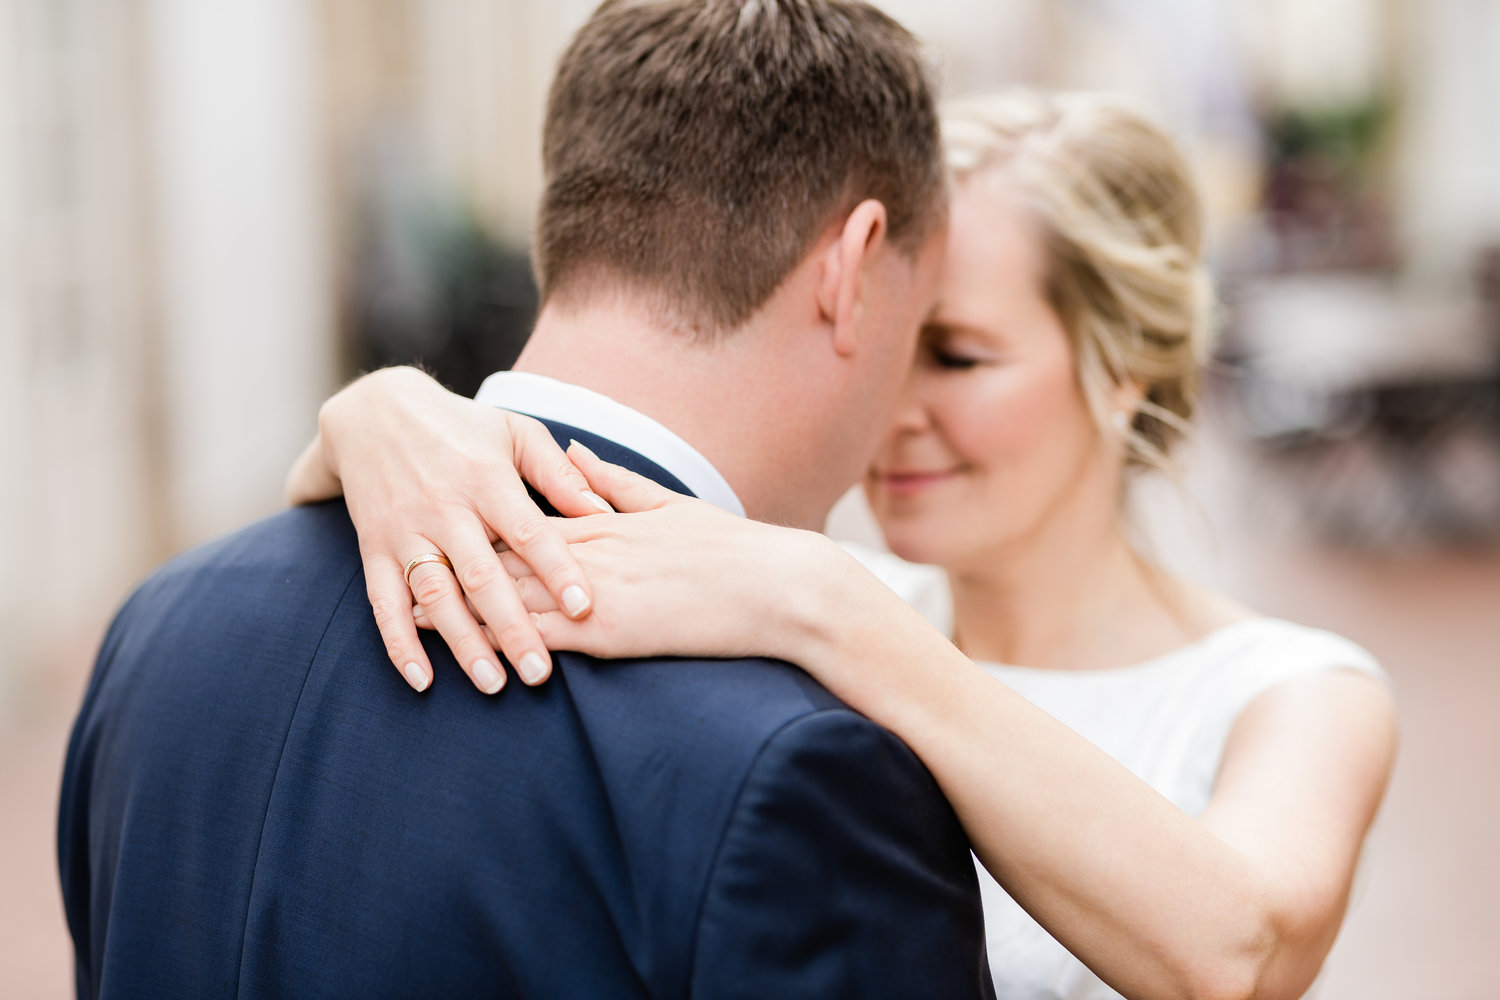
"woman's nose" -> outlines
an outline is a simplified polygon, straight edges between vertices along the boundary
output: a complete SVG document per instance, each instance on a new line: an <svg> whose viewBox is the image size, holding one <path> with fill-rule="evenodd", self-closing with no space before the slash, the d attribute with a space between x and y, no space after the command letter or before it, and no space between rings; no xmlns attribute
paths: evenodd
<svg viewBox="0 0 1500 1000"><path fill-rule="evenodd" d="M892 427L893 433L915 434L927 430L931 424L931 417L925 397L921 390L918 378L909 379L898 400Z"/></svg>

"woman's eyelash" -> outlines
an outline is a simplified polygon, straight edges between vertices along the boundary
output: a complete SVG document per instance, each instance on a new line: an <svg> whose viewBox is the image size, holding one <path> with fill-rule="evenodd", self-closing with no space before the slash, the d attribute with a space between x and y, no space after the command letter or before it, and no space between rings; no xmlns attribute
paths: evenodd
<svg viewBox="0 0 1500 1000"><path fill-rule="evenodd" d="M973 368L979 363L979 359L968 355L948 351L932 347L929 352L934 363L943 368L961 370Z"/></svg>

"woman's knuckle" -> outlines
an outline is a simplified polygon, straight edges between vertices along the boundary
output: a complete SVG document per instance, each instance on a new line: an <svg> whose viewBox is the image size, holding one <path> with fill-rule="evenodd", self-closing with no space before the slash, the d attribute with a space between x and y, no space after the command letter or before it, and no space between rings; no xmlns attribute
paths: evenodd
<svg viewBox="0 0 1500 1000"><path fill-rule="evenodd" d="M430 609L441 605L450 595L450 589L440 573L435 570L417 575L413 575L411 588L418 604Z"/></svg>
<svg viewBox="0 0 1500 1000"><path fill-rule="evenodd" d="M472 594L484 591L494 585L502 574L497 560L492 559L472 562L460 568L458 579L463 589Z"/></svg>
<svg viewBox="0 0 1500 1000"><path fill-rule="evenodd" d="M548 590L552 592L560 591L564 587L574 582L574 571L571 563L562 563L548 569L543 576L543 580Z"/></svg>
<svg viewBox="0 0 1500 1000"><path fill-rule="evenodd" d="M521 518L513 526L510 532L510 541L513 548L522 549L530 546L545 536L549 530L549 526L545 518L541 516Z"/></svg>
<svg viewBox="0 0 1500 1000"><path fill-rule="evenodd" d="M384 636L384 644L389 657L395 662L404 663L414 658L411 652L411 648L403 635L393 635Z"/></svg>
<svg viewBox="0 0 1500 1000"><path fill-rule="evenodd" d="M547 433L545 426L537 419L525 414L502 410L498 411L503 415L505 423L514 431L528 434Z"/></svg>
<svg viewBox="0 0 1500 1000"><path fill-rule="evenodd" d="M449 642L449 646L460 663L470 664L481 658L493 658L488 655L491 651L479 632L465 629L462 634L454 637Z"/></svg>
<svg viewBox="0 0 1500 1000"><path fill-rule="evenodd" d="M402 602L386 597L371 598L371 605L375 621L379 629L384 633L389 627L399 625L402 620L403 607ZM405 606L404 611L408 616L411 611L410 606Z"/></svg>
<svg viewBox="0 0 1500 1000"><path fill-rule="evenodd" d="M517 649L529 640L533 631L531 627L518 621L512 621L501 626L495 634L502 649Z"/></svg>

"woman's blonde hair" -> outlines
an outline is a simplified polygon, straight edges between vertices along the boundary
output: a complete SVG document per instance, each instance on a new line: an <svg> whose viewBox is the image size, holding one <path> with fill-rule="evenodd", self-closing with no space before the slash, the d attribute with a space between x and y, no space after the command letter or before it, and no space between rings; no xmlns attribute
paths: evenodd
<svg viewBox="0 0 1500 1000"><path fill-rule="evenodd" d="M1046 234L1045 294L1071 338L1078 381L1102 434L1108 438L1114 424L1112 397L1119 386L1135 382L1143 391L1143 399L1123 430L1127 467L1167 468L1169 454L1193 416L1211 333L1215 294L1203 259L1203 213L1186 161L1171 138L1148 118L1115 97L1093 94L1052 94L1022 91L956 102L943 109L942 128L949 168L959 183L980 172L998 171L1015 186Z"/></svg>

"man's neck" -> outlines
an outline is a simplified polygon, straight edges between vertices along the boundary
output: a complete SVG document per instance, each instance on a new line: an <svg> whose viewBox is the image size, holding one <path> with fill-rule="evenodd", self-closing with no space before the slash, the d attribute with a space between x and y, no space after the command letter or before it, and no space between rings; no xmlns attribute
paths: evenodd
<svg viewBox="0 0 1500 1000"><path fill-rule="evenodd" d="M530 339L513 369L549 377L598 392L660 423L701 453L720 473L743 502L749 516L765 519L773 472L769 468L765 448L752 429L759 427L759 402L752 387L755 362L742 337L729 336L710 343L695 342L686 334L654 324L646 311L617 300L595 305L560 309L550 304L542 310Z"/></svg>

